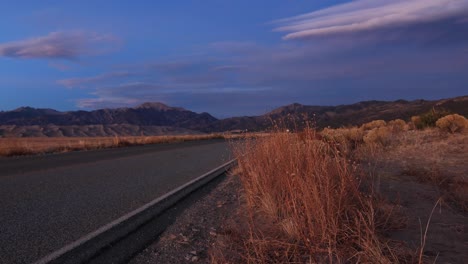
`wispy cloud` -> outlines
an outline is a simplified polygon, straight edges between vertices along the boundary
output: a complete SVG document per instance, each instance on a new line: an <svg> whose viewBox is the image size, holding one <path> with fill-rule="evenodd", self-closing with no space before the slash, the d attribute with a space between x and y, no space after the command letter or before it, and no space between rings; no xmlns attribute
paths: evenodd
<svg viewBox="0 0 468 264"><path fill-rule="evenodd" d="M255 42L239 41L222 41L220 42L216 42L209 44L211 45L209 46L218 51L225 52L254 52L258 47L258 46Z"/></svg>
<svg viewBox="0 0 468 264"><path fill-rule="evenodd" d="M134 74L127 71L119 71L117 72L111 72L98 75L89 77L85 77L73 78L58 80L57 83L64 86L68 88L81 88L85 86L86 85L94 85L105 82L109 80L113 80L113 81L125 78L130 76Z"/></svg>
<svg viewBox="0 0 468 264"><path fill-rule="evenodd" d="M218 66L214 67L211 69L212 71L223 72L235 72L243 69L246 66L240 65L221 65L223 66Z"/></svg>
<svg viewBox="0 0 468 264"><path fill-rule="evenodd" d="M96 105L100 108L110 108L125 107L129 107L134 106L142 102L140 101L135 99L122 97L114 97L110 98L93 98L81 99L77 100L77 106L80 108L89 109L93 109L97 108Z"/></svg>
<svg viewBox="0 0 468 264"><path fill-rule="evenodd" d="M115 49L119 41L115 36L79 31L75 31L73 32L52 32L45 36L36 37L23 40L4 43L0 45L0 56L27 59L35 58L75 60L82 56L95 55Z"/></svg>
<svg viewBox="0 0 468 264"><path fill-rule="evenodd" d="M468 0L396 0L392 1L382 0L360 0L349 3L340 5L317 11L289 18L276 21L279 25L276 29L278 31L289 32L283 39L301 39L345 34L384 29L428 23L455 18L459 20L467 17L468 5Z"/></svg>
<svg viewBox="0 0 468 264"><path fill-rule="evenodd" d="M49 66L60 71L66 71L70 69L71 67L70 65L60 62L56 61L52 61L48 63Z"/></svg>

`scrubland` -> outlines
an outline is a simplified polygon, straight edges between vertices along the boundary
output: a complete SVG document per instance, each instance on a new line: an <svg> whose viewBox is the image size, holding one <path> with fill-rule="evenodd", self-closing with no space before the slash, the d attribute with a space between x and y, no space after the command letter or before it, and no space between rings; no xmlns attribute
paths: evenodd
<svg viewBox="0 0 468 264"><path fill-rule="evenodd" d="M464 263L468 257L466 250L467 235L465 231L468 220L467 202L468 182L466 172L468 168L468 122L464 117L456 115L447 115L434 119L414 118L408 123L402 120L385 121L378 120L356 127L323 130L318 132L309 126L304 130L293 134L280 130L267 137L247 140L242 144L234 147L239 166L238 173L242 185L240 205L233 220L227 224L211 250L211 262L216 263L438 263Z"/></svg>

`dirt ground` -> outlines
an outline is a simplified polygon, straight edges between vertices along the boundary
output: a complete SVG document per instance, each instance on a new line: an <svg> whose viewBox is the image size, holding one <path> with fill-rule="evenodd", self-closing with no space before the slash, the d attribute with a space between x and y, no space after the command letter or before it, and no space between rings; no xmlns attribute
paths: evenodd
<svg viewBox="0 0 468 264"><path fill-rule="evenodd" d="M425 239L421 237L425 232L429 217L431 217L427 230L424 251L424 263L468 263L468 212L466 206L468 199L467 176L468 168L468 135L460 135L440 134L436 131L410 131L391 146L375 157L376 166L373 172L380 182L380 191L384 198L397 205L406 219L406 227L402 229L391 233L391 238L405 242L411 248L415 250L421 247Z"/></svg>

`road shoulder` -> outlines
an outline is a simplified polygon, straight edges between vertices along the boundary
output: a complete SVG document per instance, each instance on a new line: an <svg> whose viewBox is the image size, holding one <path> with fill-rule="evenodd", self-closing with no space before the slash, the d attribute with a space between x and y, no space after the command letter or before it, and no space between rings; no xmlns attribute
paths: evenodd
<svg viewBox="0 0 468 264"><path fill-rule="evenodd" d="M238 176L229 176L208 194L188 208L180 215L177 218L172 225L167 228L154 243L149 246L128 263L133 264L156 263L186 263L190 262L203 263L209 263L210 257L210 249L212 245L217 239L218 234L224 227L230 218L236 213L240 203L239 196L240 184Z"/></svg>

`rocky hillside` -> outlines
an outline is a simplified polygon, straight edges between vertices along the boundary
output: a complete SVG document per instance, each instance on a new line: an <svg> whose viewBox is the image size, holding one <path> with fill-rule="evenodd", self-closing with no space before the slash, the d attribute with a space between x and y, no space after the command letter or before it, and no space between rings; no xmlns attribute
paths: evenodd
<svg viewBox="0 0 468 264"><path fill-rule="evenodd" d="M271 129L276 123L282 127L294 128L303 126L306 121L320 128L329 126L336 127L351 125L359 125L363 123L378 119L390 120L398 118L409 120L411 116L427 112L433 108L446 110L468 116L468 96L431 101L423 100L406 101L400 100L391 102L385 101L365 101L350 105L328 106L310 106L298 104L293 104L278 108L264 115L256 116L233 117L219 120L207 113L197 113L181 108L168 106L161 103L146 103L134 108L103 109L92 111L79 111L61 112L50 109L38 109L27 107L23 107L12 111L0 112L0 136L100 136L133 135L188 134L203 132L219 132L235 130L261 131Z"/></svg>

